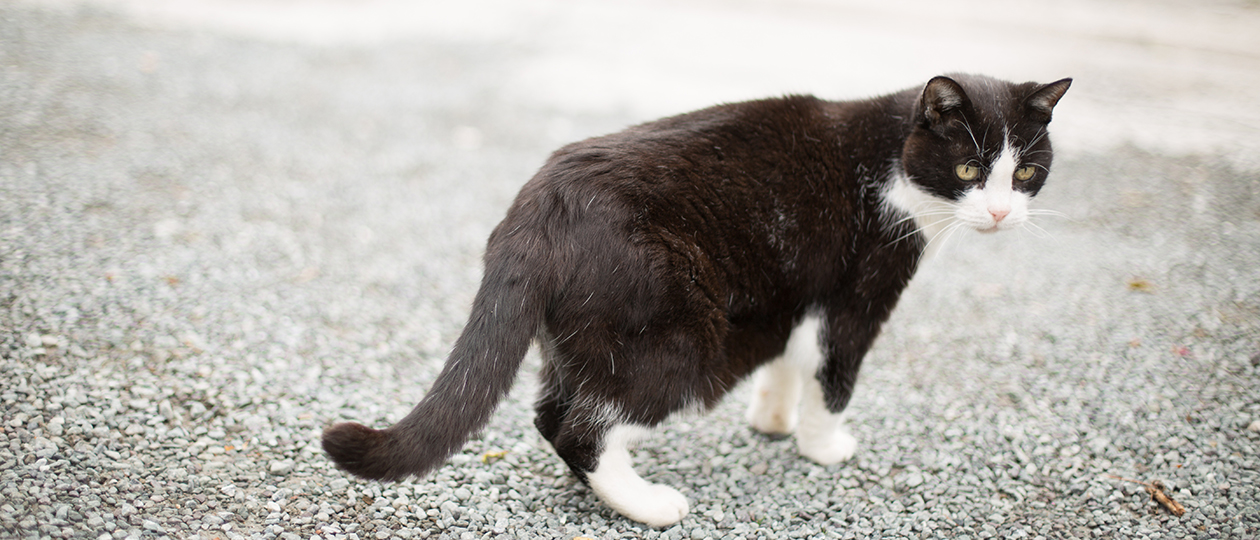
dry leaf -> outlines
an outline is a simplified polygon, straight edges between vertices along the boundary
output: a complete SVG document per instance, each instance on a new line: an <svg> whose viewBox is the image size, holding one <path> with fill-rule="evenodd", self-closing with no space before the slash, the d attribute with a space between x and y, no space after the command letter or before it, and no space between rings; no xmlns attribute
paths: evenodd
<svg viewBox="0 0 1260 540"><path fill-rule="evenodd" d="M481 461L486 464L492 463L506 456L510 452L507 450L503 450L499 451L493 451L484 453L481 457Z"/></svg>
<svg viewBox="0 0 1260 540"><path fill-rule="evenodd" d="M1109 474L1107 476L1111 478L1123 481L1135 483L1143 486L1152 499L1176 516L1181 517L1185 512L1185 508L1180 504L1165 493L1165 486L1158 480L1149 483Z"/></svg>

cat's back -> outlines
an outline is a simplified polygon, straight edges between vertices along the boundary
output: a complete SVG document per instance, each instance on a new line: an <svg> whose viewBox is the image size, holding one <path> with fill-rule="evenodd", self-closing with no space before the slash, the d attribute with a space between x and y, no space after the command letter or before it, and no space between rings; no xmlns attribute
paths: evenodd
<svg viewBox="0 0 1260 540"><path fill-rule="evenodd" d="M720 196L728 200L742 193L782 188L773 184L804 169L840 168L839 137L859 107L850 102L831 102L808 95L789 96L719 105L629 127L622 131L569 144L556 151L522 191L517 203L569 203L562 209L543 204L551 211L570 209L572 203L591 208L602 200L650 198L690 199Z"/></svg>
<svg viewBox="0 0 1260 540"><path fill-rule="evenodd" d="M791 95L782 97L718 105L633 126L618 132L570 144L555 152L543 171L609 160L616 161L618 165L675 166L687 161L698 164L706 161L747 160L755 159L768 150L779 150L796 132L825 130L829 116L833 118L843 108L843 104L825 101L810 95Z"/></svg>
<svg viewBox="0 0 1260 540"><path fill-rule="evenodd" d="M859 180L843 146L848 129L862 123L872 102L833 102L806 95L790 96L719 105L630 127L622 131L574 143L557 150L523 189L491 241L491 248L500 241L529 230L531 250L545 245L569 266L595 252L619 262L634 258L628 254L648 245L673 253L683 253L688 261L708 260L725 269L718 273L735 275L743 267L759 267L773 274L773 267L789 267L801 253L798 246L806 243L822 247L845 238L850 225L845 218L859 202ZM624 251L627 255L612 256L611 251Z"/></svg>

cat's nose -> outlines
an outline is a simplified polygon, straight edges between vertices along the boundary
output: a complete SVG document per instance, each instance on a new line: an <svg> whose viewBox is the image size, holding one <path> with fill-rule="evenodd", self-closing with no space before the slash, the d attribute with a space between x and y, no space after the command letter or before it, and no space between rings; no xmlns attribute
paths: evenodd
<svg viewBox="0 0 1260 540"><path fill-rule="evenodd" d="M1009 209L996 209L990 208L989 211L995 222L1000 222L1010 213Z"/></svg>

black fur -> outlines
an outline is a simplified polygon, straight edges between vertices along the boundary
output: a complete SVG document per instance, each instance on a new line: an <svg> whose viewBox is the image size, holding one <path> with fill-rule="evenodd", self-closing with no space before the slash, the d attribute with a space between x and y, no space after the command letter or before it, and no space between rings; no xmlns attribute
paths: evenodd
<svg viewBox="0 0 1260 540"><path fill-rule="evenodd" d="M1043 131L1051 110L1070 82L1012 84L978 76L937 77L923 87L863 101L832 102L801 96L722 105L633 127L561 148L523 189L487 244L485 276L467 325L432 389L407 417L385 431L354 424L338 424L325 430L323 446L339 467L361 477L392 480L433 470L482 427L511 385L532 338L539 337L545 357L536 426L579 478L594 470L609 422L655 425L674 412L690 406L711 407L742 378L783 351L791 330L809 311L821 315L824 361L818 373L830 411L841 412L851 397L861 362L915 270L926 241L902 213L884 204L883 192L892 175L905 171L925 192L956 199L967 187L952 175L954 165L972 159L987 164L1000 148L1001 134L978 132L1009 125L1044 170L1015 188L1034 193L1043 185L1051 154Z"/></svg>

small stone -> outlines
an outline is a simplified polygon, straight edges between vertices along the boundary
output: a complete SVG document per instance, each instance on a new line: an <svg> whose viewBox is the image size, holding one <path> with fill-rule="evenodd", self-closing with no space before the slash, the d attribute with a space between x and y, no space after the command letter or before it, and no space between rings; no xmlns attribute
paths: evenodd
<svg viewBox="0 0 1260 540"><path fill-rule="evenodd" d="M64 432L64 418L58 416L50 419L44 429L52 436L61 436Z"/></svg>
<svg viewBox="0 0 1260 540"><path fill-rule="evenodd" d="M764 462L761 462L754 465L749 468L749 472L755 475L761 475L766 473L768 469L768 463Z"/></svg>
<svg viewBox="0 0 1260 540"><path fill-rule="evenodd" d="M164 400L159 403L158 410L159 414L167 421L174 421L176 418L173 406L169 400Z"/></svg>
<svg viewBox="0 0 1260 540"><path fill-rule="evenodd" d="M160 534L164 534L165 532L164 528L159 524L153 521L149 520L144 520L142 523L142 527L147 530L155 532Z"/></svg>
<svg viewBox="0 0 1260 540"><path fill-rule="evenodd" d="M911 473L906 476L903 483L904 487L913 488L921 485L924 481L922 474L915 472L916 473Z"/></svg>
<svg viewBox="0 0 1260 540"><path fill-rule="evenodd" d="M36 437L32 445L35 449L34 454L40 458L47 458L56 454L58 450L57 444L50 440L42 437Z"/></svg>
<svg viewBox="0 0 1260 540"><path fill-rule="evenodd" d="M1260 432L1260 420L1254 420L1247 426L1247 430L1253 432Z"/></svg>
<svg viewBox="0 0 1260 540"><path fill-rule="evenodd" d="M292 460L286 459L284 460L275 460L270 462L269 469L269 473L273 475L284 475L293 471L295 467L295 462Z"/></svg>

